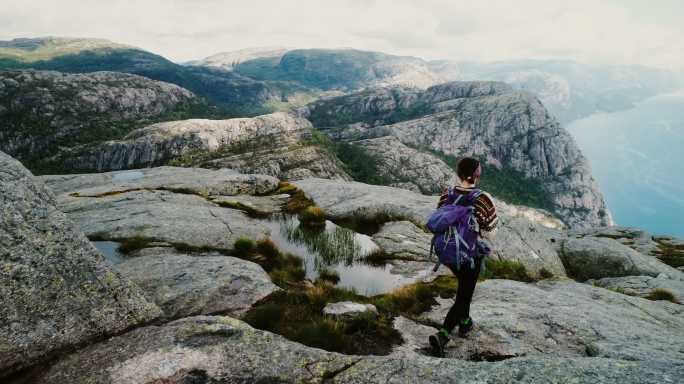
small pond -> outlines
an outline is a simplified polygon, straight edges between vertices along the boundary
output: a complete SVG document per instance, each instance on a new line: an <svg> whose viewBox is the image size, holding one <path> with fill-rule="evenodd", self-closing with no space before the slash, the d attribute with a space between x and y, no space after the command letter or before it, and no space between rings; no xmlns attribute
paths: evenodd
<svg viewBox="0 0 684 384"><path fill-rule="evenodd" d="M92 241L93 245L103 254L105 258L109 263L113 265L121 263L125 260L123 256L118 249L120 243L112 241Z"/></svg>
<svg viewBox="0 0 684 384"><path fill-rule="evenodd" d="M326 222L325 230L312 230L301 227L297 218L291 215L283 215L274 217L266 221L271 230L271 239L280 250L300 256L304 259L307 278L313 281L318 277L319 270L323 268L335 271L340 275L338 286L355 290L359 294L369 296L388 292L403 285L410 284L413 280L401 275L390 273L391 265L379 266L370 265L364 261L364 257L380 249L369 236L357 233L349 229L337 225L330 221Z"/></svg>

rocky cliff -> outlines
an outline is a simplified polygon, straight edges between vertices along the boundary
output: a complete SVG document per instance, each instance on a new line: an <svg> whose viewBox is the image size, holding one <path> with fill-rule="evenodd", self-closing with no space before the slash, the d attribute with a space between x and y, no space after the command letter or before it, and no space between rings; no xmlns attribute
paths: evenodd
<svg viewBox="0 0 684 384"><path fill-rule="evenodd" d="M137 127L156 121L181 117L202 103L190 91L171 84L155 81L138 76L111 72L100 72L82 75L45 71L0 71L0 149L19 158L38 168L49 166L47 158L59 154L60 149L120 137Z"/></svg>
<svg viewBox="0 0 684 384"><path fill-rule="evenodd" d="M335 141L354 141L391 136L403 144L427 152L425 156L433 155L459 157L467 155L478 157L487 163L487 167L520 172L533 187L539 185L552 201L548 206L540 206L557 214L569 225L575 227L609 225L612 220L587 162L573 139L547 111L538 99L530 94L514 91L507 84L486 82L454 82L432 87L423 92L384 89L319 101L300 111L302 115L310 118L314 126L325 131ZM398 152L398 148L379 154ZM434 177L443 177L437 172Z"/></svg>
<svg viewBox="0 0 684 384"><path fill-rule="evenodd" d="M17 367L36 366L6 379L10 383L58 383L241 382L266 381L289 382L451 382L456 377L475 377L495 383L540 383L566 381L618 383L630 382L663 383L683 376L681 304L628 296L623 288L604 289L574 273L584 271L594 278L650 280L652 289L668 287L677 298L683 295L684 274L656 260L663 246L678 248L677 239L655 237L634 229L608 228L566 231L561 223L543 212L496 201L503 221L494 244L494 258L522 263L540 282L489 279L477 286L471 313L477 324L469 336L449 345L446 360L427 356L427 339L453 301L447 297L434 297L435 305L411 317L379 311L390 318L397 342L387 356L348 355L312 348L273 333L257 329L236 318L251 319L243 314L251 308L262 308L273 322L283 315L272 299L286 295L293 298L302 290L301 301L334 302L335 297L321 296L321 283L285 284L279 289L269 280L279 275L266 272L235 246L240 238L278 237L268 221L246 215L247 206L228 202L242 201L274 215L285 202L274 178L230 171L165 167L99 174L46 176L37 181L7 156L2 169L11 170L1 196L8 202L9 224L0 231L7 239L20 238L3 245L4 265L16 265L17 255L29 258L34 269L37 255L24 252L27 246L58 240L61 263L83 252L81 246L53 235L70 227L63 214L48 206L47 222L32 215L53 198L41 182L55 191L58 207L97 243L112 241L128 245L124 255L106 257L112 284L123 284L131 292L139 289L124 279L131 278L143 293L124 301L130 306L147 298L163 310L158 323L137 327L105 340L83 341L54 360L36 367L40 360L11 352L5 356L20 362ZM434 207L435 197L395 188L321 179L304 179L295 184L334 221L350 217L383 223L382 229L371 238L385 251L391 271L432 269L426 245L430 236L412 222L421 223ZM48 312L27 312L26 319L40 319L39 324L54 324L67 309L69 315L79 314L71 304L82 285L88 286L88 274L75 273L101 259L87 242L89 259L80 258L62 284L46 286L46 294L69 297L69 301L51 300ZM130 312L128 308L83 323L94 329L104 328L111 316ZM33 350L44 347L41 340L24 340L21 347ZM25 199L32 194L17 190L17 185L45 194L40 198ZM10 273L0 289L14 288L16 273ZM364 323L353 320L338 320L337 327ZM15 225L18 208L27 225ZM52 260L50 274L60 270L62 264ZM0 332L2 338L20 328L14 326ZM90 295L89 308L97 308L96 298ZM83 239L82 235L70 231L72 238ZM392 296L380 296L378 305ZM15 307L20 301L4 302ZM288 300L287 306L302 305Z"/></svg>

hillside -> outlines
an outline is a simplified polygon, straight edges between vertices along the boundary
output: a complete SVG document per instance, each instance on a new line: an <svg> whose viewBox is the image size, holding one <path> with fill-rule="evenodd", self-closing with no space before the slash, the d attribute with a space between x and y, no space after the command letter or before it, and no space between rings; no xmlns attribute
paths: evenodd
<svg viewBox="0 0 684 384"><path fill-rule="evenodd" d="M367 87L387 85L398 85L424 88L441 82L440 78L430 71L426 62L419 58L396 56L382 53L349 49L298 49L284 52L280 54L263 54L259 57L251 60L244 60L234 65L230 62L224 62L223 66L230 64L235 72L259 80L279 80L295 82L307 87L324 90L354 90ZM216 64L216 57L206 59L206 62ZM232 59L234 55L224 55Z"/></svg>
<svg viewBox="0 0 684 384"><path fill-rule="evenodd" d="M206 103L187 90L172 84L151 80L140 76L113 72L98 72L86 74L70 74L48 71L0 71L0 149L21 159L35 171L42 172L61 168L57 159L61 153L69 148L121 137L136 128L158 121L188 118L198 114L211 114L212 110Z"/></svg>
<svg viewBox="0 0 684 384"><path fill-rule="evenodd" d="M55 38L39 38L35 39L18 39L0 42L0 68L17 69L53 70L70 73L86 73L100 71L111 71L135 74L147 77L151 79L173 83L191 91L222 107L225 116L237 116L252 115L268 112L291 97L296 98L306 90L294 84L258 81L233 72L215 68L184 66L172 62L162 57L135 47L130 47L102 40Z"/></svg>

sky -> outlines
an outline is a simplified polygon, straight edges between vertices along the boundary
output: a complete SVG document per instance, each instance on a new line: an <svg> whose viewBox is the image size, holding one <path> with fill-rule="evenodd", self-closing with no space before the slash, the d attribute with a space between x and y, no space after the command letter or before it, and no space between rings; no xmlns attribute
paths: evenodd
<svg viewBox="0 0 684 384"><path fill-rule="evenodd" d="M265 0L233 1L207 0L0 0L0 40L24 37L56 36L105 38L120 43L133 45L181 62L205 57L217 53L252 47L327 48L349 47L425 58L464 61L492 61L518 59L568 59L595 64L638 64L680 71L684 69L684 6L683 0L488 0L471 1L451 0L293 0L287 1Z"/></svg>

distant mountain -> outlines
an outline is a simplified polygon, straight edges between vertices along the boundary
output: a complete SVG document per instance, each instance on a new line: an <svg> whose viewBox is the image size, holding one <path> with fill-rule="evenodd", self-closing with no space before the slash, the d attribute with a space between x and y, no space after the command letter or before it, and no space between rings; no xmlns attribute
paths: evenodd
<svg viewBox="0 0 684 384"><path fill-rule="evenodd" d="M428 67L427 62L419 58L404 56L396 56L383 53L348 49L298 49L294 50L274 49L252 49L218 54L192 64L226 68L245 76L262 81L285 81L294 82L305 87L323 90L357 90L362 88L389 85L398 85L425 88L444 81Z"/></svg>
<svg viewBox="0 0 684 384"><path fill-rule="evenodd" d="M189 91L172 84L152 80L136 75L111 72L100 72L88 74L68 74L51 71L18 70L6 71L0 70L0 150L21 159L32 170L39 173L61 170L57 157L72 148L122 137L132 130L155 122L190 118L198 115L205 116L212 113L208 105Z"/></svg>
<svg viewBox="0 0 684 384"><path fill-rule="evenodd" d="M137 48L97 39L77 39L48 37L32 39L17 39L9 41L0 41L0 68L9 69L21 69L52 70L71 73L84 73L100 71L111 71L137 74L151 79L169 82L183 87L226 109L226 115L255 115L273 110L281 103L286 104L289 98L296 98L307 90L293 83L262 81L252 79L233 72L220 69L197 66L185 66L174 63L161 56Z"/></svg>
<svg viewBox="0 0 684 384"><path fill-rule="evenodd" d="M227 70L233 70L234 67L241 63L252 60L267 58L280 58L290 50L287 48L274 48L264 47L262 48L248 48L235 51L225 52L216 54L200 60L196 60L185 63L187 65L214 67L221 68Z"/></svg>
<svg viewBox="0 0 684 384"><path fill-rule="evenodd" d="M671 91L684 86L683 77L679 74L663 70L638 66L616 66L583 64L572 61L542 60L518 60L487 63L440 61L429 62L430 69L443 78L451 80L483 80L502 81L512 85L515 89L528 91L537 94L545 105L563 124L589 115L596 112L609 112L631 108L634 103L655 95Z"/></svg>

